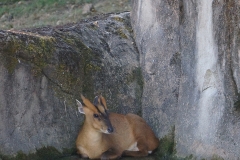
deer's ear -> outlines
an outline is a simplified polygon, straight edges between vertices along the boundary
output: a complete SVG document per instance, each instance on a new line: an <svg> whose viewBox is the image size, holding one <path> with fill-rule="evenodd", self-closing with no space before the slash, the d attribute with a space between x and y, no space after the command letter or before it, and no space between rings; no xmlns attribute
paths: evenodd
<svg viewBox="0 0 240 160"><path fill-rule="evenodd" d="M101 95L100 94L99 99L100 103L104 106L107 111L108 108L107 107L105 98Z"/></svg>
<svg viewBox="0 0 240 160"><path fill-rule="evenodd" d="M85 107L91 110L95 113L99 112L98 111L96 107L86 98L82 95L81 96L84 106Z"/></svg>
<svg viewBox="0 0 240 160"><path fill-rule="evenodd" d="M85 114L82 103L76 99L77 107L78 105L78 110L81 114Z"/></svg>

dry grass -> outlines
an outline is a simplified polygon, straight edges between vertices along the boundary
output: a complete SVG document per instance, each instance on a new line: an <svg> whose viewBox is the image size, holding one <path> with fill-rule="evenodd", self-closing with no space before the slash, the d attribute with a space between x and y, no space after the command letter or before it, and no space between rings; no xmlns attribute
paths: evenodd
<svg viewBox="0 0 240 160"><path fill-rule="evenodd" d="M130 0L21 0L23 1L15 0L0 0L0 29L6 30L13 29L30 28L35 27L39 27L49 25L60 25L73 22L76 22L82 19L91 17L101 13L119 12L126 11L130 11ZM87 13L83 14L86 3L94 5L91 10L87 10Z"/></svg>

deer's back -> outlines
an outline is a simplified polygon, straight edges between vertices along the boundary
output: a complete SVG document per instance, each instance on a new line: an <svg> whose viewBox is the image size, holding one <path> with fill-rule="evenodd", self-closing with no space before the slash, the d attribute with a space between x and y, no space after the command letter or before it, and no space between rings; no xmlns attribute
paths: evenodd
<svg viewBox="0 0 240 160"><path fill-rule="evenodd" d="M133 114L121 115L122 114L111 113L110 116L110 120L113 126L114 130L115 131L111 134L105 136L108 136L110 140L109 140L111 144L115 144L116 147L120 150L125 151L123 150L128 150L132 148L140 138L145 140L149 151L151 150L151 151L157 148L159 141L155 136L153 131L152 130L145 121L144 119L137 115Z"/></svg>

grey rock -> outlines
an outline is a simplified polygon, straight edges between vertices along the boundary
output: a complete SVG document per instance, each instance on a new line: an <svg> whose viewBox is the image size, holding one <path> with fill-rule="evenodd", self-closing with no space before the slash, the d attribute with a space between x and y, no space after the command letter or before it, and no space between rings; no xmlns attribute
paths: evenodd
<svg viewBox="0 0 240 160"><path fill-rule="evenodd" d="M18 31L0 31L0 91L0 152L12 155L21 150L25 153L33 152L37 149L46 146L53 146L59 150L74 147L74 142L84 117L78 114L75 103L82 93L91 100L97 94L101 93L107 98L108 108L112 111L125 114L130 112L142 115L160 139L175 129L175 147L177 156L185 157L191 155L199 159L205 158L209 159L213 158L236 159L240 156L239 149L240 139L238 134L240 130L239 118L240 114L240 95L239 44L240 5L237 0L230 0L226 2L221 0L172 1L168 0L138 1L132 1L131 25L128 12L117 14L104 15L83 21L82 23L70 24L64 26L48 27Z"/></svg>
<svg viewBox="0 0 240 160"><path fill-rule="evenodd" d="M61 151L65 148L69 149L75 146L75 140L84 117L78 113L75 99L80 99L81 93L91 100L99 93L106 97L109 110L121 113L141 113L141 97L142 91L141 76L141 72L138 60L139 56L136 48L133 44L134 40L132 34L129 11L124 13L104 15L75 24L71 24L63 26L38 28L18 31L0 31L0 91L0 153L7 155L13 155L20 151L27 154L32 153L41 148L49 146L53 147Z"/></svg>
<svg viewBox="0 0 240 160"><path fill-rule="evenodd" d="M173 1L171 6L167 1L142 1L144 2L133 1L133 10L131 16L136 41L140 54L140 64L142 69L144 80L144 85L142 102L143 116L154 129L156 133L159 137L162 137L170 132L175 123L176 114L178 99L180 78L181 76L181 55L179 41L180 36L179 33L179 20L178 3ZM156 15L162 15L160 16L154 16Z"/></svg>
<svg viewBox="0 0 240 160"><path fill-rule="evenodd" d="M144 80L144 84L142 104L144 118L154 127L157 133L161 138L173 126L175 126L175 138L177 155L183 157L192 155L200 159L205 158L210 159L214 157L220 157L226 159L237 159L240 157L239 146L240 140L238 134L240 131L239 114L239 46L239 20L240 14L239 9L240 5L238 1L232 0L227 2L221 1L195 0L197 1L171 1L167 0L159 1L136 1L132 1L133 9L131 13L131 19L137 44L140 54L140 64L143 70Z"/></svg>

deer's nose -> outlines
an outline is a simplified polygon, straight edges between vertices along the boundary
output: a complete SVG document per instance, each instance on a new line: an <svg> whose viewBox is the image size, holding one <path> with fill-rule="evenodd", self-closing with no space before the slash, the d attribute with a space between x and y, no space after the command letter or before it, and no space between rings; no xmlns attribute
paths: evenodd
<svg viewBox="0 0 240 160"><path fill-rule="evenodd" d="M110 133L114 132L113 131L113 128L112 127L108 127L107 131Z"/></svg>

